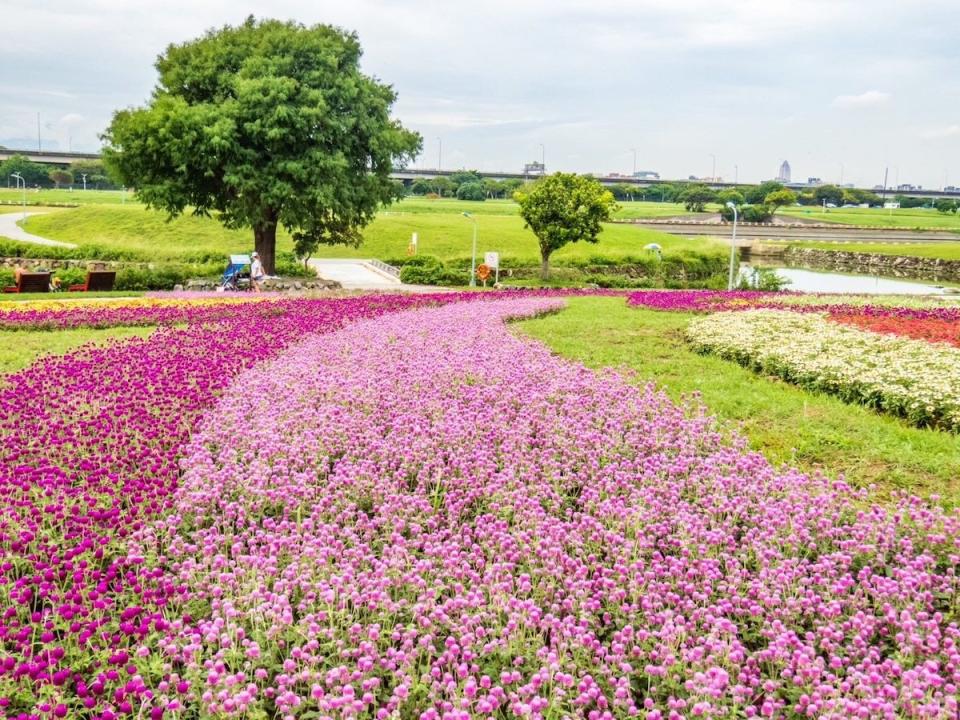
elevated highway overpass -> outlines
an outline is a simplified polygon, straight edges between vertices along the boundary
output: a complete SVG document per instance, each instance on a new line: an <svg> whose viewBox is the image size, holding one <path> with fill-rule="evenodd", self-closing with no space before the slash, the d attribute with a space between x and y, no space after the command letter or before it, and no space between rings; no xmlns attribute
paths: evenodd
<svg viewBox="0 0 960 720"><path fill-rule="evenodd" d="M88 153L0 149L0 162L16 155L22 155L35 162L49 165L66 166L75 161L100 159L100 153ZM420 179L431 179L439 177L448 177L464 169L456 169L406 168L393 172L391 176L408 184ZM604 185L629 184L641 189L662 183L681 183L694 182L689 180L645 179L622 176L594 175ZM960 199L960 190L929 190L925 189L904 191L888 189L886 194L891 198L895 195L919 198L945 198ZM532 175L521 172L499 171L483 171L481 176L497 180L514 179L525 180L536 179L537 175ZM712 182L705 184L716 190L735 187L739 184L730 182ZM861 188L870 192L879 192L872 188Z"/></svg>

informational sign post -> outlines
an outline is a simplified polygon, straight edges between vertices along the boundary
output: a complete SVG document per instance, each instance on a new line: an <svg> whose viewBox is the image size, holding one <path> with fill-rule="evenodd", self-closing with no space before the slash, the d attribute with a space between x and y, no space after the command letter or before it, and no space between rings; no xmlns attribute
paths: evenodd
<svg viewBox="0 0 960 720"><path fill-rule="evenodd" d="M485 257L484 264L491 268L495 271L495 283L499 283L499 252L486 252Z"/></svg>

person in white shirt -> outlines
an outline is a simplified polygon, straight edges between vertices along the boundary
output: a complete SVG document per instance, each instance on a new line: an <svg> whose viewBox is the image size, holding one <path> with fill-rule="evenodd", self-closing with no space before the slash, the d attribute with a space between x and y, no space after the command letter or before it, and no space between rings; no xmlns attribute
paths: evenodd
<svg viewBox="0 0 960 720"><path fill-rule="evenodd" d="M251 273L251 285L254 291L260 293L262 290L260 283L262 283L266 276L263 265L257 252L252 252Z"/></svg>

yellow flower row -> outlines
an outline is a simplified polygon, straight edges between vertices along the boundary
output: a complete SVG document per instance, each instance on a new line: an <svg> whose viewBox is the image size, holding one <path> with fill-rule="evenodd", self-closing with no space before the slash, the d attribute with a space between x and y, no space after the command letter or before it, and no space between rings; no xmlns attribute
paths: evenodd
<svg viewBox="0 0 960 720"><path fill-rule="evenodd" d="M26 311L54 311L84 308L99 305L105 308L154 308L161 307L227 305L254 302L266 302L282 299L267 294L251 295L242 296L211 296L162 298L150 297L102 297L98 298L66 297L50 299L0 302L0 313Z"/></svg>

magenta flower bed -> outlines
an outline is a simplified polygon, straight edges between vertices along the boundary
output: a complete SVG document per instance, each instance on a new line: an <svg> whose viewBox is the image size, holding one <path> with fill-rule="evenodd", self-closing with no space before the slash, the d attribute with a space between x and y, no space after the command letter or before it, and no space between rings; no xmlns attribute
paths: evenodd
<svg viewBox="0 0 960 720"><path fill-rule="evenodd" d="M862 315L870 317L886 317L910 319L933 319L951 322L960 322L960 307L898 307L887 305L856 304L844 303L835 295L801 295L790 293L774 293L750 291L679 290L675 291L636 291L628 294L628 305L666 311L699 312L731 311L757 309L775 309L802 312L828 313L834 315ZM802 302L792 300L800 297L804 298Z"/></svg>
<svg viewBox="0 0 960 720"><path fill-rule="evenodd" d="M595 374L505 330L503 318L550 310L555 301L525 299L496 303L472 303L382 316L307 341L275 360L245 373L205 419L187 447L182 480L169 513L136 529L130 547L184 592L170 594L169 616L191 616L151 628L134 654L134 677L161 677L143 711L188 709L184 717L362 717L446 720L482 717L685 718L702 717L955 718L960 665L957 567L960 562L960 519L912 499L878 507L844 484L772 468L760 455L727 443L703 414L687 413L650 387L640 389L615 373Z"/></svg>
<svg viewBox="0 0 960 720"><path fill-rule="evenodd" d="M406 308L455 300L455 295L436 296L377 296L338 300L307 300L204 307L181 311L180 321L191 321L186 329L160 329L147 340L134 340L47 359L7 378L0 402L0 634L0 716L45 717L45 713L107 717L131 711L151 692L134 672L133 651L151 633L165 627L164 609L171 597L186 591L137 559L127 559L126 541L150 518L168 512L178 476L177 456L196 419L245 367L275 355L307 334L329 332L349 321ZM124 309L123 323L146 324L158 321L157 308ZM118 316L114 308L101 308L111 324ZM72 311L97 323L92 310ZM42 312L33 317L44 325Z"/></svg>
<svg viewBox="0 0 960 720"><path fill-rule="evenodd" d="M475 717L562 718L815 717L951 718L957 715L960 519L913 499L878 507L843 484L772 469L762 457L726 443L709 420L613 373L593 373L507 331L503 319L556 309L559 300L530 293L491 303L496 295L397 296L269 302L186 317L186 328L163 328L150 337L48 359L8 378L0 403L0 718L351 718L457 720Z"/></svg>

